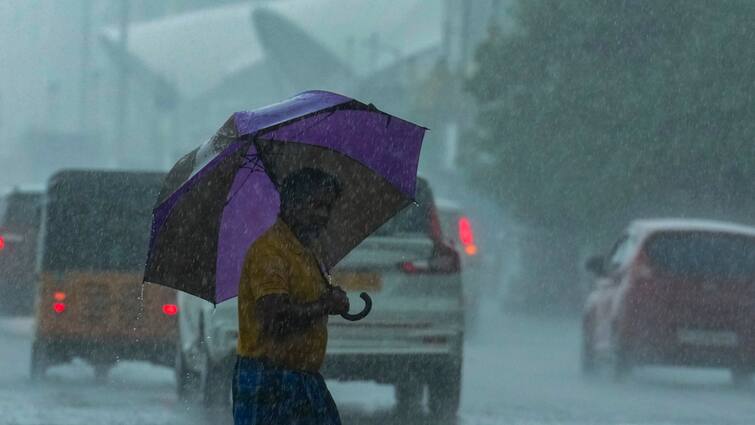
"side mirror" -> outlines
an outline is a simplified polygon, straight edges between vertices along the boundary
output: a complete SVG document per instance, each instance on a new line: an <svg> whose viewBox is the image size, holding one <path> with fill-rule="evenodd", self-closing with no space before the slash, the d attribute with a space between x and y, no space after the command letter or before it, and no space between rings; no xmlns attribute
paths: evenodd
<svg viewBox="0 0 755 425"><path fill-rule="evenodd" d="M588 259L585 264L585 269L597 276L603 276L605 273L605 259L601 256L593 256Z"/></svg>

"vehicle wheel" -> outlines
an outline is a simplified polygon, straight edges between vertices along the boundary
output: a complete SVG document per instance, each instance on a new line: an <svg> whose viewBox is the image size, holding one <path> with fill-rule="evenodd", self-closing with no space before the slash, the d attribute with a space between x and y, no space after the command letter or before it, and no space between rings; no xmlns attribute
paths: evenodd
<svg viewBox="0 0 755 425"><path fill-rule="evenodd" d="M96 382L102 384L107 382L109 373L112 367L112 364L106 363L97 363L93 365L95 380Z"/></svg>
<svg viewBox="0 0 755 425"><path fill-rule="evenodd" d="M460 404L461 386L461 363L450 361L446 366L442 368L432 377L428 383L429 396L428 405L430 413L437 418L452 418L456 416Z"/></svg>
<svg viewBox="0 0 755 425"><path fill-rule="evenodd" d="M33 343L31 351L30 368L30 375L32 380L37 381L43 379L50 364L47 344L36 339Z"/></svg>
<svg viewBox="0 0 755 425"><path fill-rule="evenodd" d="M422 383L410 376L407 376L407 379L394 384L396 403L396 412L400 414L410 414L420 411L424 387Z"/></svg>
<svg viewBox="0 0 755 425"><path fill-rule="evenodd" d="M177 344L176 357L174 367L174 371L176 382L177 397L182 401L188 401L198 388L200 379L199 373L188 368L183 351L181 349L179 344Z"/></svg>
<svg viewBox="0 0 755 425"><path fill-rule="evenodd" d="M623 382L631 373L633 365L625 348L618 343L614 343L610 357L610 364L609 364L611 376L615 382Z"/></svg>
<svg viewBox="0 0 755 425"><path fill-rule="evenodd" d="M203 356L203 366L200 375L200 390L203 402L206 407L218 407L226 405L230 402L228 395L230 391L231 377L226 366L223 362L219 364L212 362L210 356L205 352Z"/></svg>
<svg viewBox="0 0 755 425"><path fill-rule="evenodd" d="M752 384L753 369L743 368L731 368L730 371L731 380L733 385L740 388L746 388Z"/></svg>
<svg viewBox="0 0 755 425"><path fill-rule="evenodd" d="M595 376L597 369L597 364L596 355L592 343L591 333L586 324L583 329L582 344L580 356L581 370L583 376Z"/></svg>

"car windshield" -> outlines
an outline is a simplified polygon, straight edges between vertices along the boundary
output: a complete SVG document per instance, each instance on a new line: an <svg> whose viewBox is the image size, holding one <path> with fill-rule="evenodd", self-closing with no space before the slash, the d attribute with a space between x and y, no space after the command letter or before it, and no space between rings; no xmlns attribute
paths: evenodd
<svg viewBox="0 0 755 425"><path fill-rule="evenodd" d="M744 279L755 281L755 237L730 234L707 232L669 232L653 236L646 245L645 250L654 265L663 272L676 276L689 277Z"/></svg>
<svg viewBox="0 0 755 425"><path fill-rule="evenodd" d="M110 173L93 172L75 172L59 176L53 180L48 191L45 206L45 216L41 267L43 271L62 271L91 270L114 271L137 270L142 269L147 247L152 208L161 186L161 173Z"/></svg>

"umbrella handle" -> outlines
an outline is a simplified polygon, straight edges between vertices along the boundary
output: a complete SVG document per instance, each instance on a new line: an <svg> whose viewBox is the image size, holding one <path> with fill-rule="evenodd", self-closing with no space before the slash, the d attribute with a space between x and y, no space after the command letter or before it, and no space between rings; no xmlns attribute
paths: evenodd
<svg viewBox="0 0 755 425"><path fill-rule="evenodd" d="M358 313L354 314L346 313L340 315L345 319L351 321L358 321L366 317L370 312L372 308L372 301L370 296L367 293L363 292L360 294L360 298L364 301L365 305L362 311Z"/></svg>

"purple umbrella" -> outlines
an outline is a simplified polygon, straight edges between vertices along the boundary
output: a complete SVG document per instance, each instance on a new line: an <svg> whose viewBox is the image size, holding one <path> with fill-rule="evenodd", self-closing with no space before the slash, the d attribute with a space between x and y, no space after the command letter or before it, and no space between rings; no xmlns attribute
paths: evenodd
<svg viewBox="0 0 755 425"><path fill-rule="evenodd" d="M321 169L335 176L343 186L343 192L332 212L330 223L314 245L313 251L325 270L329 270L363 240L412 201L415 193L417 166L425 128L390 115L350 98L324 91L308 91L282 102L249 112L236 112L212 138L179 160L166 177L153 217L149 252L144 277L145 282L160 284L218 303L236 296L244 257L250 245L276 221L279 210L278 187L290 173L305 167ZM369 297L362 294L369 309Z"/></svg>

